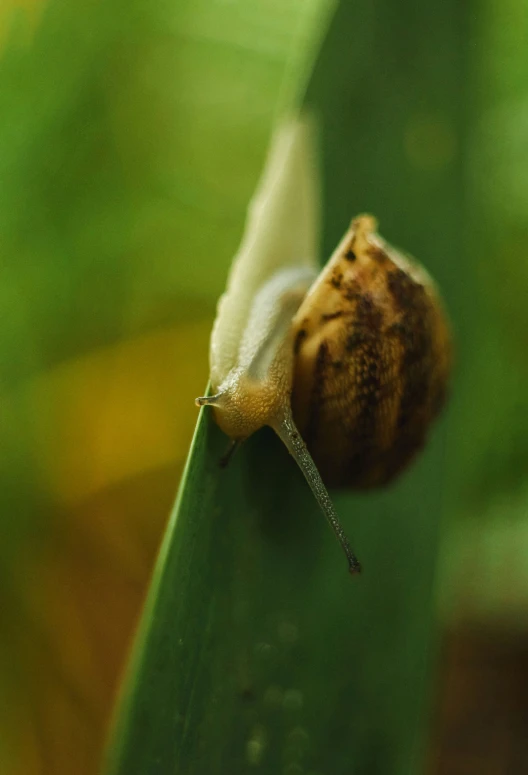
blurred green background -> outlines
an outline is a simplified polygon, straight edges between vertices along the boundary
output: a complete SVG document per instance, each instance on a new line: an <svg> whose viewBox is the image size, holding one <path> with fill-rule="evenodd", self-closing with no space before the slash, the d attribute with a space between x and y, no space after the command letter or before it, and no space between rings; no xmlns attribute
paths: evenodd
<svg viewBox="0 0 528 775"><path fill-rule="evenodd" d="M240 236L247 202L257 180L275 115L309 81L307 99L323 116L324 251L327 255L356 211L374 211L385 237L418 256L440 281L453 320L457 355L450 410L436 433L432 452L395 494L383 496L383 521L363 498L354 502L352 519L360 536L409 507L424 518L415 548L424 550L423 601L431 621L438 618L436 682L431 683L430 756L419 757L415 772L506 772L501 762L515 749L513 729L527 707L510 702L506 686L526 686L528 612L528 263L525 257L528 229L528 4L522 0L429 3L383 0L334 3L297 0L39 0L5 0L0 9L0 481L1 525L0 562L0 771L9 775L96 773L119 680L196 420L192 402L207 381L207 343L216 302ZM493 726L508 718L500 753L492 753L486 722L469 709L482 700L485 681L502 699L494 705ZM466 679L484 651L495 666L495 684L484 669ZM440 548L434 596L430 586ZM506 685L496 664L508 664ZM335 578L328 591L341 589Z"/></svg>

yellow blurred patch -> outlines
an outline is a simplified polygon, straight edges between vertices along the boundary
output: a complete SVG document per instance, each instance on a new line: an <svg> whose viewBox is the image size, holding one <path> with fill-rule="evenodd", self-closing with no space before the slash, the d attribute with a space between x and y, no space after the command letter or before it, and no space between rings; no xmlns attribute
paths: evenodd
<svg viewBox="0 0 528 775"><path fill-rule="evenodd" d="M34 448L44 487L60 502L67 504L81 500L115 483L185 458L198 415L192 399L203 390L207 377L207 349L211 322L203 321L160 331L95 352L62 365L36 378L29 388L29 403L35 435Z"/></svg>
<svg viewBox="0 0 528 775"><path fill-rule="evenodd" d="M10 572L9 593L2 602L2 635L0 655L4 709L0 716L4 739L0 759L0 770L11 775L65 774L93 775L100 770L101 750L126 651L137 620L164 525L176 492L178 474L187 454L197 416L193 400L206 384L210 320L157 331L80 357L34 378L24 398L34 436L31 446L40 477L40 488L48 492L45 530L21 548Z"/></svg>
<svg viewBox="0 0 528 775"><path fill-rule="evenodd" d="M12 25L16 23L16 15L22 15L29 32L33 33L37 26L46 3L46 0L4 0L0 5L0 51L4 44Z"/></svg>

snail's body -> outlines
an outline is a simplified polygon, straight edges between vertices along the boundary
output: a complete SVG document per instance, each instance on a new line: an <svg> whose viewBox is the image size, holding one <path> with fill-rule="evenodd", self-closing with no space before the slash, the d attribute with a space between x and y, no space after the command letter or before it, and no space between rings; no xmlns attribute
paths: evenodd
<svg viewBox="0 0 528 775"><path fill-rule="evenodd" d="M314 273L305 267L277 271L257 293L249 313L248 324L240 341L236 363L219 383L212 383L215 393L224 397L214 407L215 418L218 424L230 438L236 441L241 441L266 424L278 425L283 420L285 407L289 407L292 388L294 350L293 345L294 331L292 325L292 320L314 278Z"/></svg>
<svg viewBox="0 0 528 775"><path fill-rule="evenodd" d="M423 443L430 423L443 403L449 369L449 337L445 317L432 280L422 268L390 247L375 232L376 220L366 215L356 218L325 268L317 275L317 188L313 163L311 126L303 120L287 124L277 135L260 188L251 207L243 243L232 268L226 292L220 301L210 347L212 396L197 399L198 405L211 404L218 424L233 441L242 441L266 424L274 428L302 470L346 554L351 572L360 570L324 485L363 488L384 485L403 469Z"/></svg>

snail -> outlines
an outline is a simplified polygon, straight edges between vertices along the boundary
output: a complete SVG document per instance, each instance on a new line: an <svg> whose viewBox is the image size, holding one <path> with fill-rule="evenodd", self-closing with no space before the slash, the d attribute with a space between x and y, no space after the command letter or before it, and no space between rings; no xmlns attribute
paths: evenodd
<svg viewBox="0 0 528 775"><path fill-rule="evenodd" d="M318 273L318 210L313 121L305 116L289 120L277 131L260 185L249 210L244 237L219 304L210 344L211 395L195 399L198 406L212 406L217 424L231 438L233 447L267 424L272 427L297 462L345 553L350 573L360 572L360 564L352 550L325 486L364 489L383 486L399 475L423 445L430 425L445 401L450 365L450 340L448 324L435 283L418 263L394 249L376 233L376 219L366 214L355 218L325 267Z"/></svg>

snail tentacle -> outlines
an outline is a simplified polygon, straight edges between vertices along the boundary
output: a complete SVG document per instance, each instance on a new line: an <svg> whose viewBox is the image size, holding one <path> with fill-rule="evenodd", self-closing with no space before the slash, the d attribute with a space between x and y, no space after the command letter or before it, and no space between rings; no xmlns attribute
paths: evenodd
<svg viewBox="0 0 528 775"><path fill-rule="evenodd" d="M216 405L220 400L222 396L222 392L212 396L207 396L197 397L195 400L195 405L199 407L207 405Z"/></svg>
<svg viewBox="0 0 528 775"><path fill-rule="evenodd" d="M352 549L349 541L339 519L327 490L322 480L318 470L293 420L291 411L287 410L281 418L272 424L272 428L283 442L301 470L315 497L322 511L340 544L346 556L350 574L356 574L361 572L361 565Z"/></svg>

